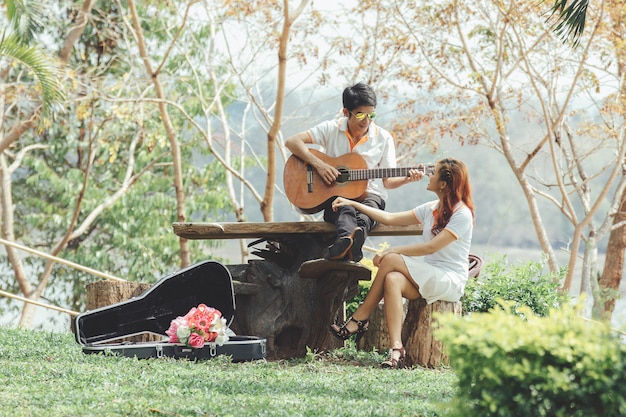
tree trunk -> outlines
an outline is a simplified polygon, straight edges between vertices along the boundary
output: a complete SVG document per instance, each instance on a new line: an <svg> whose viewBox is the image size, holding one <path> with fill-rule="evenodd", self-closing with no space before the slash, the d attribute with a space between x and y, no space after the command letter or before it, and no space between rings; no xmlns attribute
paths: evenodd
<svg viewBox="0 0 626 417"><path fill-rule="evenodd" d="M387 351L391 346L384 311L384 301L383 299L369 317L368 331L364 333L357 347L361 350L366 351L371 351L374 349L379 352ZM403 320L405 316L408 306L408 301L404 300L404 311Z"/></svg>
<svg viewBox="0 0 626 417"><path fill-rule="evenodd" d="M0 153L0 237L13 242L15 241L14 224L14 207L12 193L11 173L7 165L5 156ZM10 264L15 274L15 278L24 297L36 300L37 302L38 298L33 298L33 290L25 270L24 265L15 248L7 245L5 248ZM19 323L20 327L30 328L35 314L36 306L27 302L23 307Z"/></svg>
<svg viewBox="0 0 626 417"><path fill-rule="evenodd" d="M86 285L86 309L91 310L128 300L141 294L151 287L151 284L126 281L103 280L90 283ZM162 337L149 334L144 334L125 338L114 341L118 344L120 341L131 342L138 342L161 341Z"/></svg>
<svg viewBox="0 0 626 417"><path fill-rule="evenodd" d="M141 23L135 6L135 2L131 0L128 4L132 18L134 28L138 47L147 72L153 83L156 97L160 99L158 107L163 124L170 144L174 176L174 185L177 205L176 208L176 217L178 222L184 222L186 218L185 213L185 193L183 179L181 148L178 138L178 134L175 130L168 112L165 102L166 96L159 78L159 73L154 71L150 62L150 58L144 38ZM191 262L190 258L189 245L187 239L180 237L179 241L181 261L181 267L189 266Z"/></svg>
<svg viewBox="0 0 626 417"><path fill-rule="evenodd" d="M622 226L611 230L609 237L603 271L598 281L600 293L594 298L593 317L599 319L610 320L614 310L624 268L624 252L626 248L626 227ZM608 9L612 33L624 33L624 8L618 3L610 2ZM626 51L624 47L622 37L616 36L613 41L617 66L618 78L622 80L626 72ZM619 211L615 214L612 225L616 225L626 219L626 189L620 197L621 201ZM626 87L622 84L618 97L622 110L626 104ZM621 175L626 175L624 168Z"/></svg>
<svg viewBox="0 0 626 417"><path fill-rule="evenodd" d="M235 281L253 286L258 290L248 293L235 292L237 312L231 329L239 334L252 335L265 338L267 342L267 360L305 357L308 348L315 352L326 352L343 346L343 342L332 335L329 330L330 324L341 320L338 316L342 315L344 302L358 293L358 280L371 277L371 271L362 265L316 259L307 265L299 261L299 254L274 259L278 262L252 259L245 265L227 265ZM307 244L308 239L304 236L298 239L302 248L313 247ZM269 253L254 252L260 256L272 257ZM315 253L320 253L323 246L314 247ZM297 246L293 243L288 248ZM290 265L292 259L297 261Z"/></svg>
<svg viewBox="0 0 626 417"><path fill-rule="evenodd" d="M622 226L612 230L609 236L603 272L599 280L600 294L594 300L593 317L599 319L610 320L614 310L624 268L624 254L626 247L626 227ZM626 195L622 194L622 201L619 212L615 214L613 221L614 225L626 219Z"/></svg>
<svg viewBox="0 0 626 417"><path fill-rule="evenodd" d="M309 0L303 0L292 14L289 6L289 2L284 2L284 19L281 33L279 38L278 61L278 71L276 99L275 105L273 122L267 136L267 159L268 167L264 198L261 204L261 209L265 222L273 221L273 203L276 178L276 159L275 154L276 140L281 126L287 74L287 50L289 39L291 26L303 11Z"/></svg>
<svg viewBox="0 0 626 417"><path fill-rule="evenodd" d="M461 302L453 302L437 301L429 305L426 302L422 297L418 299L409 301L406 317L402 329L402 338L406 352L406 366L418 365L429 368L433 368L443 365L447 365L449 362L442 343L434 337L434 332L437 327L437 323L433 315L437 313L452 313L460 317L462 313L462 306Z"/></svg>

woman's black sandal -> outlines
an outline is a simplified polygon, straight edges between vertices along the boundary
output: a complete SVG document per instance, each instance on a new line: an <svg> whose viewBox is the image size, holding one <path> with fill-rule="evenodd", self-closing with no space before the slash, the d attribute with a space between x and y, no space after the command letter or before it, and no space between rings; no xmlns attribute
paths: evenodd
<svg viewBox="0 0 626 417"><path fill-rule="evenodd" d="M333 335L342 340L346 340L356 333L356 343L358 343L364 332L368 330L369 319L361 320L356 320L351 315L337 330L331 326L330 329ZM356 323L358 327L355 331L351 332L348 330L347 326L350 321L352 321Z"/></svg>
<svg viewBox="0 0 626 417"><path fill-rule="evenodd" d="M381 363L381 368L392 369L400 369L404 367L405 356L406 354L404 347L399 348L393 348L389 350L389 358ZM399 352L400 354L399 358L397 359L393 357L393 352Z"/></svg>

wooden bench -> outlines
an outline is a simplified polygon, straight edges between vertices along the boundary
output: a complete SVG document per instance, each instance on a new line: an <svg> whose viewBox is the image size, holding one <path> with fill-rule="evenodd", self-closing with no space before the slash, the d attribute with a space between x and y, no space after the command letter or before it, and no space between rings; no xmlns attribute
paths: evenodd
<svg viewBox="0 0 626 417"><path fill-rule="evenodd" d="M175 234L181 237L194 240L219 239L274 238L280 238L297 236L303 234L314 234L329 238L333 238L335 234L335 227L331 224L319 221L304 221L300 222L229 222L215 223L193 222L181 222L173 223L173 229ZM401 227L380 224L369 233L370 236L396 236L421 235L423 230L421 225L407 226Z"/></svg>
<svg viewBox="0 0 626 417"><path fill-rule="evenodd" d="M263 337L267 339L267 359L304 357L307 347L318 352L327 351L343 346L343 342L333 337L328 330L329 323L344 320L344 302L358 294L358 280L371 279L371 271L361 264L327 261L316 266L312 260L321 258L324 250L335 238L335 226L329 223L314 221L296 222L273 222L255 223L225 222L221 223L199 222L179 222L172 225L176 235L193 240L254 239L248 246L253 248L252 253L261 259L250 259L246 265L226 265L231 272L236 300L236 313L234 322L231 326L236 333ZM403 339L409 352L408 357L410 363L427 366L446 360L439 344L432 340L432 313L440 311L460 311L460 303L437 302L429 306L423 306L416 301L409 304L410 315L403 326ZM422 235L422 226L394 227L380 224L370 232L368 236L384 236L388 237ZM301 270L305 266L310 266L305 273ZM379 330L386 331L384 324ZM474 275L481 268L474 269Z"/></svg>

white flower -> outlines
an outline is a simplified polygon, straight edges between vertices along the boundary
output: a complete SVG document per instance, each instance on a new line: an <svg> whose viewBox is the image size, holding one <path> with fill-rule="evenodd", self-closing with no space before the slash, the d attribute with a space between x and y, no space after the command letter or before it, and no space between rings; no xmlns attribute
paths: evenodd
<svg viewBox="0 0 626 417"><path fill-rule="evenodd" d="M186 341L189 337L191 333L190 327L181 325L177 328L176 334L180 341L184 343L186 342Z"/></svg>
<svg viewBox="0 0 626 417"><path fill-rule="evenodd" d="M229 340L229 336L224 333L219 333L215 341L215 343L221 346L226 342Z"/></svg>

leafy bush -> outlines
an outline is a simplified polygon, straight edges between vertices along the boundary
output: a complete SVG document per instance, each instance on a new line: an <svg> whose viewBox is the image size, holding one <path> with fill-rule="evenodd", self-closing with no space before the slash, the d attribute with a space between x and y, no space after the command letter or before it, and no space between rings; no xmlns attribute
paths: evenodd
<svg viewBox="0 0 626 417"><path fill-rule="evenodd" d="M509 265L505 255L495 255L495 257L483 266L479 277L468 281L462 301L464 313L481 312L487 312L497 305L499 300L509 300L515 302L515 308L528 305L535 314L546 316L551 308L557 308L569 299L559 293L559 286L565 274L565 270L561 270L557 276L545 272L544 262L531 261L517 265ZM361 262L372 269L372 281L359 281L359 293L346 302L346 312L348 318L352 314L364 299L372 284L377 268L373 266L371 259L364 258Z"/></svg>
<svg viewBox="0 0 626 417"><path fill-rule="evenodd" d="M490 313L475 313L461 318L445 315L438 317L441 326L436 334L448 349L450 364L458 376L458 392L446 411L449 416L563 417L596 416L609 417L626 415L626 345L613 334L607 324L586 322L570 306L551 311L548 317L537 316L524 306L516 308L525 318L504 309L515 307L510 303L506 308L495 308Z"/></svg>
<svg viewBox="0 0 626 417"><path fill-rule="evenodd" d="M463 311L467 313L478 312L486 312L490 310L501 300L508 300L513 301L516 309L521 306L528 306L536 315L545 316L553 308L557 308L568 299L559 293L559 284L564 276L565 270L561 270L558 276L544 272L545 268L543 262L532 261L517 265L508 265L505 255L501 255L483 266L479 277L468 281L462 301Z"/></svg>

